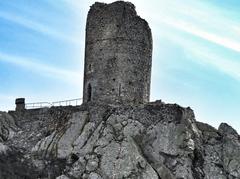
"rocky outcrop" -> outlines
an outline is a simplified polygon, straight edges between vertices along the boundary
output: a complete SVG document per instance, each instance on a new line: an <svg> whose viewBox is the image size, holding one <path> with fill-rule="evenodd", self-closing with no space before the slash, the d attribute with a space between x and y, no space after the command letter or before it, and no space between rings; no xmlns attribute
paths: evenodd
<svg viewBox="0 0 240 179"><path fill-rule="evenodd" d="M0 179L7 179L129 179L240 179L240 137L234 129L225 123L221 124L218 129L196 121L193 112L190 108L184 108L176 104L166 104L160 101L148 103L150 80L150 72L152 44L150 30L146 22L137 15L132 4L120 1L109 5L100 3L96 3L91 9L89 14L86 56L89 64L85 65L85 72L89 75L85 79L85 86L84 103L80 106L56 107L37 109L12 111L8 113L0 112ZM122 103L114 103L115 99Z"/></svg>
<svg viewBox="0 0 240 179"><path fill-rule="evenodd" d="M139 106L111 106L100 104L87 104L74 108L53 108L35 111L26 111L22 114L11 113L11 115L4 113L4 119L10 120L5 124L10 124L7 130L14 130L14 134L10 137L7 137L0 145L4 152L1 153L0 162L2 173L5 173L5 178L35 178L32 176L38 176L38 178L53 178L64 179L87 178L94 179L121 178L178 179L176 178L193 179L235 179L240 178L240 143L239 136L236 131L226 124L221 124L218 130L208 125L195 121L194 114L190 108L183 108L175 104L165 104L159 101ZM36 127L28 128L23 128L15 124L25 123L26 126L33 125ZM20 136L29 136L33 133L37 135L32 135L31 140ZM23 146L17 145L16 140L22 141ZM2 167L7 161L8 167ZM21 171L28 171L21 175ZM17 159L13 164L13 158Z"/></svg>
<svg viewBox="0 0 240 179"><path fill-rule="evenodd" d="M5 112L0 112L0 141L1 142L5 141L13 137L15 133L15 132L17 129L17 127L14 120L12 116L9 115ZM3 148L1 147L0 147L1 149Z"/></svg>
<svg viewBox="0 0 240 179"><path fill-rule="evenodd" d="M32 152L32 148L35 146L38 141L52 134L52 132L56 129L57 125L61 125L68 115L79 109L77 108L66 107L64 108L53 108L49 109L47 108L32 110L28 110L19 112L11 111L8 113L4 112L0 112L0 169L0 179L19 179L24 178L24 179L47 178L52 178L60 172L62 168L60 168L61 164L65 164L63 161L54 159L50 160L46 160L43 158L39 160L35 158Z"/></svg>
<svg viewBox="0 0 240 179"><path fill-rule="evenodd" d="M226 179L233 179L240 178L240 160L239 156L240 152L240 137L234 129L228 125L224 123L220 125L218 130L217 130L206 124L198 123L198 127L202 130L203 135L202 140L203 152L205 155L203 165L203 170L205 174L205 178L210 179L219 179L217 178Z"/></svg>

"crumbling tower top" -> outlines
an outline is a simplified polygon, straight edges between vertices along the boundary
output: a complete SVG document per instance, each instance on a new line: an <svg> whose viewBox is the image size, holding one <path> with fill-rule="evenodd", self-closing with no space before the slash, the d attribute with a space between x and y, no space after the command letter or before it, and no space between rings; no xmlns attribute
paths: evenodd
<svg viewBox="0 0 240 179"><path fill-rule="evenodd" d="M83 102L93 101L96 102L103 102L113 104L121 103L130 104L137 104L144 103L149 101L150 91L151 66L152 62L152 36L148 23L137 15L135 10L135 6L128 2L118 1L110 4L96 3L91 6L87 19L86 33L84 79Z"/></svg>

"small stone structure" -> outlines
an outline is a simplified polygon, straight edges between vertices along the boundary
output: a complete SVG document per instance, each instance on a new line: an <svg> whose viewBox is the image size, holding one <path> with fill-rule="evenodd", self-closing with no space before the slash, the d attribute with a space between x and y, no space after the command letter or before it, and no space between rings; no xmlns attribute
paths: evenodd
<svg viewBox="0 0 240 179"><path fill-rule="evenodd" d="M18 98L15 100L16 108L15 110L17 111L21 111L25 110L25 98Z"/></svg>
<svg viewBox="0 0 240 179"><path fill-rule="evenodd" d="M128 2L118 1L110 4L96 3L92 6L88 14L86 28L85 66L84 77L83 102L93 101L96 102L102 102L110 104L139 104L149 102L150 88L152 56L152 37L150 29L147 22L136 14L135 6Z"/></svg>

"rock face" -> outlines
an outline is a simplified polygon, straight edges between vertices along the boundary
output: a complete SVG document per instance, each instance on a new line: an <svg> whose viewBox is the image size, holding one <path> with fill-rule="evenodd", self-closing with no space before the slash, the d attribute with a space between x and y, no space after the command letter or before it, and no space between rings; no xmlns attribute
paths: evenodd
<svg viewBox="0 0 240 179"><path fill-rule="evenodd" d="M81 106L73 107L56 107L28 110L21 109L7 113L0 112L0 179L128 179L240 179L240 137L234 129L226 124L221 124L218 130L208 125L196 121L193 112L190 108L184 108L175 104L166 104L160 101L148 103L149 93L152 43L150 30L146 22L137 16L132 3L117 2L109 5L97 3L92 6L88 17L86 51L84 91L84 102Z"/></svg>
<svg viewBox="0 0 240 179"><path fill-rule="evenodd" d="M119 1L110 4L96 3L92 6L88 14L86 29L85 67L84 78L84 90L83 101L97 101L115 104L116 103L127 103L135 104L144 103L149 101L150 89L151 66L152 62L152 38L151 31L146 21L137 16L134 5L123 1Z"/></svg>
<svg viewBox="0 0 240 179"><path fill-rule="evenodd" d="M240 138L236 131L226 124L221 124L218 130L206 124L200 123L195 121L193 111L189 108L183 108L175 104L165 104L160 101L137 106L112 106L104 104L91 103L85 104L79 107L67 107L33 110L28 110L23 113L11 112L10 114L4 113L0 116L2 122L0 127L8 131L1 143L0 147L1 151L0 156L0 178L6 179L37 178L43 178L74 179L78 178L101 179L123 178L164 179L236 179L240 178Z"/></svg>

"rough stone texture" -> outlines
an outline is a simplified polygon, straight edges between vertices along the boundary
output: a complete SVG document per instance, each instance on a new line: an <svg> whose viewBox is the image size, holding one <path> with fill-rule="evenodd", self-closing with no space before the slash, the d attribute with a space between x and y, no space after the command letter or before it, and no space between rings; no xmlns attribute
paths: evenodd
<svg viewBox="0 0 240 179"><path fill-rule="evenodd" d="M19 111L25 110L25 98L18 98L15 100L16 108L16 109L14 110Z"/></svg>
<svg viewBox="0 0 240 179"><path fill-rule="evenodd" d="M152 58L152 40L151 31L146 21L137 16L134 5L123 1L119 1L111 4L95 3L91 8L88 14L86 30L85 68L84 77L84 88L83 101L97 101L109 103L127 103L136 104L149 102L151 68Z"/></svg>
<svg viewBox="0 0 240 179"><path fill-rule="evenodd" d="M88 51L86 55L88 62L93 63L93 72L85 77L86 86L88 82L92 83L92 100L77 107L57 107L29 110L12 111L8 113L0 112L0 179L6 179L128 179L240 179L240 135L230 126L223 123L216 129L206 124L195 121L194 112L189 108L184 108L176 104L166 104L160 101L148 103L149 90L151 43L151 35L146 22L136 15L133 5L129 3L117 2L109 5L97 3L91 8L88 18L86 47ZM101 75L102 70L109 72L117 83L121 82L121 97L116 97L113 92L108 94L108 90L115 87L115 83L108 79L105 72ZM113 53L116 57L118 66L123 63L123 71L119 71L120 67L108 66L106 61L100 63L96 57L109 59ZM146 80L138 83L134 81L134 87L127 86L125 79L134 80ZM127 55L136 62L136 66L132 67L130 62L124 61ZM102 91L95 88L105 84L107 88ZM139 73L135 76L131 73L134 68ZM120 99L123 103L112 105ZM109 52L116 49L120 49L114 53ZM140 51L147 47L146 51ZM127 91L122 90L123 86ZM126 34L124 30L129 30ZM99 71L95 71L97 66ZM110 71L110 67L115 70ZM89 72L85 68L85 73ZM137 101L133 101L136 96Z"/></svg>
<svg viewBox="0 0 240 179"><path fill-rule="evenodd" d="M101 105L98 103L92 103L84 104L79 107L69 107L55 108L25 111L24 113L19 113L11 112L10 114L4 113L0 118L7 124L11 124L5 128L10 131L14 129L14 134L5 138L0 145L0 178L8 179L35 178L50 179L55 178L74 179L78 178L97 179L127 178L136 179L140 178L146 179L240 179L240 137L235 130L226 124L221 124L218 130L206 124L200 123L195 121L193 111L189 108L183 108L175 104L165 104L160 101L156 101L148 104L136 106L119 106Z"/></svg>
<svg viewBox="0 0 240 179"><path fill-rule="evenodd" d="M59 107L57 108L47 108L32 110L16 111L11 111L8 113L4 112L0 112L0 179L18 179L55 178L61 171L61 169L65 167L65 161L60 159L53 159L45 160L46 156L47 150L37 156L35 154L32 150L41 139L52 135L57 127L58 132L64 128L65 119L69 120L69 115L80 109L77 107L65 107L63 108Z"/></svg>
<svg viewBox="0 0 240 179"><path fill-rule="evenodd" d="M5 141L13 137L16 131L17 131L17 127L14 120L12 116L9 115L5 112L0 112L0 141L1 142Z"/></svg>

